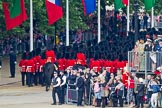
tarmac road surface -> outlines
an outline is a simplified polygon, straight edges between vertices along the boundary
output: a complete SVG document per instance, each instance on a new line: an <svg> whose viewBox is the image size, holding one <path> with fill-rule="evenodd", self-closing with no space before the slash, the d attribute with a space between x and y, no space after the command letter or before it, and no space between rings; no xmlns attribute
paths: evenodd
<svg viewBox="0 0 162 108"><path fill-rule="evenodd" d="M55 105L51 105L52 101L52 94L51 90L47 92L45 91L45 87L38 86L30 87L25 86L21 86L21 77L18 66L17 64L16 69L16 77L14 78L9 78L9 60L8 58L4 58L3 60L2 58L2 68L0 71L0 108L77 108L77 106L75 105ZM84 108L93 108L93 106L84 106ZM17 62L18 64L19 62L19 58Z"/></svg>
<svg viewBox="0 0 162 108"><path fill-rule="evenodd" d="M16 67L16 77L14 78L9 78L10 75L9 70L9 58L3 58L2 61L2 69L0 69L0 108L75 108L78 106L74 105L51 105L52 101L52 94L51 90L47 92L45 91L45 87L38 86L30 87L25 86L21 86L21 76L18 65L17 63ZM87 106L89 107L84 107L87 108L91 108L91 106ZM17 62L18 63L19 63L19 57Z"/></svg>

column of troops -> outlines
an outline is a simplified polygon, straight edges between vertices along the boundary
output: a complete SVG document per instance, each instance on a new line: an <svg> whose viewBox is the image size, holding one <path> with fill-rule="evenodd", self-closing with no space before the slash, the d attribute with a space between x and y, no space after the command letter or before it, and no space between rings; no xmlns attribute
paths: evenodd
<svg viewBox="0 0 162 108"><path fill-rule="evenodd" d="M75 59L70 59L63 56L58 58L53 50L47 50L41 53L41 49L38 48L38 49L32 51L28 53L26 52L22 54L22 57L19 63L20 70L22 77L22 84L24 87L25 83L25 79L26 81L26 85L31 86L34 84L37 86L39 84L43 86L44 84L44 73L43 68L44 66L47 62L47 58L51 60L49 62L58 64L58 70L61 71L66 71L66 69L72 69L73 66L77 64L79 64L85 67L85 68L89 68L93 70L93 71L97 73L100 72L104 67L107 71L108 72L113 73L117 73L118 70L120 70L120 72L123 72L123 68L126 66L127 62L128 61L120 61L117 59L113 61L108 60L106 59L102 59L90 58L90 60L88 64L87 62L85 54L81 52L78 52Z"/></svg>

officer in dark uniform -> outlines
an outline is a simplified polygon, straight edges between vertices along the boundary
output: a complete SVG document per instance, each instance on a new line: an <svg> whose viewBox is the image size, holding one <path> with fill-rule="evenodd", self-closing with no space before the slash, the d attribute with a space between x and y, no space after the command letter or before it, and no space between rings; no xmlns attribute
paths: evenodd
<svg viewBox="0 0 162 108"><path fill-rule="evenodd" d="M57 94L59 101L59 105L61 105L61 103L60 99L61 101L60 96L60 88L61 80L58 76L58 74L55 70L54 73L54 77L52 78L52 82L53 86L52 84L53 88L52 93L53 101L52 105L56 105L56 94Z"/></svg>
<svg viewBox="0 0 162 108"><path fill-rule="evenodd" d="M86 103L87 105L91 103L89 101L90 97L90 91L91 87L90 89L91 81L91 74L90 73L86 73L85 78L85 88L86 92L86 96L85 100L86 98Z"/></svg>
<svg viewBox="0 0 162 108"><path fill-rule="evenodd" d="M84 73L82 72L81 71L80 76L77 81L76 86L76 90L78 91L78 95L77 106L84 106L82 104L83 94L85 89L84 86L85 85L84 82Z"/></svg>
<svg viewBox="0 0 162 108"><path fill-rule="evenodd" d="M14 78L15 76L15 69L16 59L16 55L11 47L10 56L10 74L11 74L10 78Z"/></svg>
<svg viewBox="0 0 162 108"><path fill-rule="evenodd" d="M55 68L53 63L51 63L51 59L52 58L48 57L46 62L44 66L44 75L46 87L46 91L48 91L50 88L51 82L51 78L53 75L53 71L54 73Z"/></svg>
<svg viewBox="0 0 162 108"><path fill-rule="evenodd" d="M64 71L60 71L60 77L61 81L60 90L60 103L63 104L64 104L65 95L66 83L66 76L64 75Z"/></svg>

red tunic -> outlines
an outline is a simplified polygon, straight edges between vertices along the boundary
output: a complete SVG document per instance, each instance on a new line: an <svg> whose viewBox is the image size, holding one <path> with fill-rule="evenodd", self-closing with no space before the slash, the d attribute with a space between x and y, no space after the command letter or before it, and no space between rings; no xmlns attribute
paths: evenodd
<svg viewBox="0 0 162 108"><path fill-rule="evenodd" d="M39 56L35 56L34 59L36 72L39 72L40 67L40 63L41 57Z"/></svg>
<svg viewBox="0 0 162 108"><path fill-rule="evenodd" d="M43 72L43 67L46 62L46 59L40 59L40 63L39 72Z"/></svg>
<svg viewBox="0 0 162 108"><path fill-rule="evenodd" d="M128 72L124 72L122 76L122 81L125 86L127 85L128 77L130 74Z"/></svg>
<svg viewBox="0 0 162 108"><path fill-rule="evenodd" d="M20 69L21 67L20 72L26 72L26 64L27 60L22 60L24 59L20 60L19 65Z"/></svg>
<svg viewBox="0 0 162 108"><path fill-rule="evenodd" d="M119 61L117 60L119 59L117 59L113 61L113 72L117 72L117 68L118 70L117 66Z"/></svg>
<svg viewBox="0 0 162 108"><path fill-rule="evenodd" d="M90 63L90 69L94 69L96 71L94 72L99 72L101 68L101 62L98 60L92 60Z"/></svg>
<svg viewBox="0 0 162 108"><path fill-rule="evenodd" d="M125 66L126 66L124 61L118 61L116 67L117 69L121 69L122 73Z"/></svg>
<svg viewBox="0 0 162 108"><path fill-rule="evenodd" d="M35 71L35 69L34 60L32 59L28 60L27 59L26 65L27 67L26 72L30 72L34 73Z"/></svg>
<svg viewBox="0 0 162 108"><path fill-rule="evenodd" d="M67 59L65 63L65 68L72 67L75 65L76 61L75 59Z"/></svg>
<svg viewBox="0 0 162 108"><path fill-rule="evenodd" d="M110 61L106 60L104 60L103 67L105 67L108 72L112 72L110 70L112 66L111 67Z"/></svg>
<svg viewBox="0 0 162 108"><path fill-rule="evenodd" d="M59 70L65 70L65 61L67 61L63 58L57 60L59 66Z"/></svg>
<svg viewBox="0 0 162 108"><path fill-rule="evenodd" d="M98 60L100 61L100 66L103 67L104 67L104 61L106 61L102 59Z"/></svg>
<svg viewBox="0 0 162 108"><path fill-rule="evenodd" d="M130 79L128 83L128 80L125 85L128 90L128 86L129 88L130 89L134 89L134 80L132 78L131 81Z"/></svg>
<svg viewBox="0 0 162 108"><path fill-rule="evenodd" d="M113 61L111 61L105 60L104 62L104 66L108 72L112 73L116 72L113 70L115 69L114 65L115 65Z"/></svg>

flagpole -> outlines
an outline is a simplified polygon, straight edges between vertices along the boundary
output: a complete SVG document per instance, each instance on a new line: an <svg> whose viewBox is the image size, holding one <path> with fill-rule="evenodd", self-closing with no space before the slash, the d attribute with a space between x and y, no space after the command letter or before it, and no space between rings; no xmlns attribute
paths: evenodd
<svg viewBox="0 0 162 108"><path fill-rule="evenodd" d="M151 14L151 28L155 27L154 26L154 7L152 7Z"/></svg>
<svg viewBox="0 0 162 108"><path fill-rule="evenodd" d="M30 51L34 50L33 49L33 7L32 0L30 0Z"/></svg>
<svg viewBox="0 0 162 108"><path fill-rule="evenodd" d="M127 37L128 35L129 31L130 27L129 29L130 25L130 21L129 10L129 0L128 0L127 13Z"/></svg>
<svg viewBox="0 0 162 108"><path fill-rule="evenodd" d="M66 46L69 46L69 0L66 0Z"/></svg>
<svg viewBox="0 0 162 108"><path fill-rule="evenodd" d="M54 40L54 47L56 47L56 42L57 30L57 23L56 21L54 25L55 29Z"/></svg>
<svg viewBox="0 0 162 108"><path fill-rule="evenodd" d="M101 40L101 11L100 8L101 10L101 5L100 0L98 0L98 44Z"/></svg>

